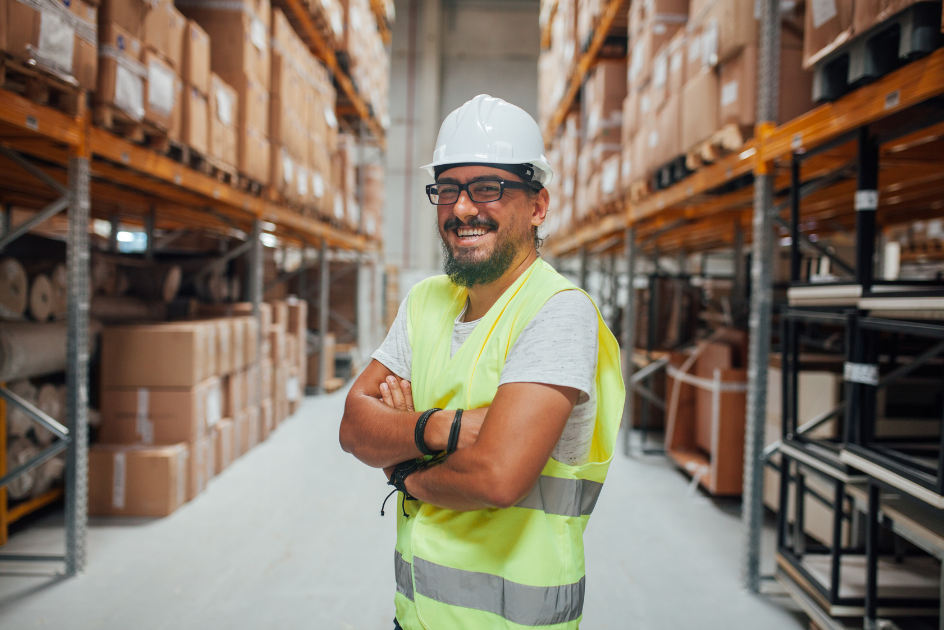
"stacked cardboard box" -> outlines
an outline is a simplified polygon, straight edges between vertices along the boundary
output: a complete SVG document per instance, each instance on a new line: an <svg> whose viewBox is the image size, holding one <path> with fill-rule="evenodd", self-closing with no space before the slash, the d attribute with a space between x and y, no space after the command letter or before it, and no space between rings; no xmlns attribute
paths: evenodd
<svg viewBox="0 0 944 630"><path fill-rule="evenodd" d="M0 4L0 12L3 16L0 26L0 50L25 63L49 70L56 75L70 77L83 89L94 89L96 84L98 60L98 17L97 2L87 2L83 0L39 0L27 3L14 0Z"/></svg>
<svg viewBox="0 0 944 630"><path fill-rule="evenodd" d="M211 39L211 70L236 91L237 99L237 167L245 176L262 184L268 184L270 176L269 108L269 92L271 65L269 44L271 11L268 0L249 0L221 3L211 0L178 0L177 5L186 16L199 24Z"/></svg>
<svg viewBox="0 0 944 630"><path fill-rule="evenodd" d="M361 231L369 237L380 239L383 234L384 180L384 167L379 164L365 164L358 167L358 175L362 186L363 196L363 202L361 206Z"/></svg>
<svg viewBox="0 0 944 630"><path fill-rule="evenodd" d="M286 362L289 366L289 373L286 394L290 415L295 413L301 401L304 388L307 381L307 340L308 306L307 302L293 298L287 299L287 320L286 325L287 337L293 341L288 345Z"/></svg>
<svg viewBox="0 0 944 630"><path fill-rule="evenodd" d="M143 64L145 49L143 41L146 4L141 0L104 0L99 9L99 38L98 49L99 55L97 85L94 101L97 106L104 106L135 122L144 120L146 103L146 84L149 77L148 68Z"/></svg>
<svg viewBox="0 0 944 630"><path fill-rule="evenodd" d="M372 108L375 116L385 128L389 126L388 98L390 62L369 0L341 0L345 7L345 26L344 37L338 43L338 49L344 52L350 60L350 75L359 93Z"/></svg>
<svg viewBox="0 0 944 630"><path fill-rule="evenodd" d="M353 134L341 133L338 137L338 141L334 167L335 181L334 218L351 229L357 230L360 226L361 210L358 201L356 172L357 174L357 140Z"/></svg>
<svg viewBox="0 0 944 630"><path fill-rule="evenodd" d="M210 155L210 129L211 125L210 100L211 79L210 66L210 40L208 35L194 20L188 20L184 30L180 72L184 87L179 136L180 141L202 155Z"/></svg>
<svg viewBox="0 0 944 630"><path fill-rule="evenodd" d="M567 88L567 81L577 57L576 31L577 21L577 0L559 0L551 24L551 48L541 53L539 60L539 83L538 120L541 127L545 129L564 94Z"/></svg>
<svg viewBox="0 0 944 630"><path fill-rule="evenodd" d="M235 168L238 162L238 141L239 135L237 126L239 118L239 104L237 92L215 73L211 73L208 100L209 131L208 146L209 155L224 165Z"/></svg>
<svg viewBox="0 0 944 630"><path fill-rule="evenodd" d="M341 0L311 0L307 3L314 22L318 26L322 36L327 44L333 48L337 48L338 42L343 41L345 12L344 5Z"/></svg>
<svg viewBox="0 0 944 630"><path fill-rule="evenodd" d="M335 95L325 67L317 60L295 32L282 12L277 9L273 12L272 45L270 136L273 155L271 181L274 187L286 198L302 205L325 210L332 188L332 165L330 156L336 143L337 123L334 113Z"/></svg>
<svg viewBox="0 0 944 630"><path fill-rule="evenodd" d="M89 476L91 513L154 516L166 514L203 491L214 472L215 445L209 430L221 420L223 403L220 380L216 375L218 359L215 353L216 328L208 321L110 327L102 333L101 366L101 421L99 437L103 445L95 448Z"/></svg>
<svg viewBox="0 0 944 630"><path fill-rule="evenodd" d="M627 65L625 60L603 60L598 63L585 82L582 104L584 112L585 143L581 150L581 159L586 155L586 172L577 185L584 188L583 201L591 210L615 199L622 190L619 185L623 108L627 90ZM582 210L581 217L588 211Z"/></svg>

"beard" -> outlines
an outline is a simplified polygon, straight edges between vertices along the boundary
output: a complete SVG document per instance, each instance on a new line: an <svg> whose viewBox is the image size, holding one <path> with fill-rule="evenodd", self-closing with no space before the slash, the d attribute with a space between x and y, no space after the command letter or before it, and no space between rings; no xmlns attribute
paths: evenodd
<svg viewBox="0 0 944 630"><path fill-rule="evenodd" d="M498 224L490 220L474 218L466 225L454 217L446 222L443 229L449 231L464 225L468 227L484 227L496 232L496 246L487 258L480 260L475 259L475 252L459 250L457 254L452 250L441 233L444 272L454 284L466 288L488 284L497 280L509 269L523 244L527 242L527 238L520 238L508 231L497 231Z"/></svg>

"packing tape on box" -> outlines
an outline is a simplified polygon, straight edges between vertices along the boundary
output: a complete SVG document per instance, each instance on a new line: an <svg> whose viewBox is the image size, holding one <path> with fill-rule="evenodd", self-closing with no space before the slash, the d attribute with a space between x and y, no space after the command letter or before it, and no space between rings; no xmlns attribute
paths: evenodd
<svg viewBox="0 0 944 630"><path fill-rule="evenodd" d="M142 442L146 444L152 444L154 440L154 428L149 416L149 389L145 388L138 388L137 393L136 418L136 431Z"/></svg>
<svg viewBox="0 0 944 630"><path fill-rule="evenodd" d="M176 76L173 70L165 66L160 62L152 59L148 66L148 106L166 116L170 116L173 112L176 99L175 81Z"/></svg>
<svg viewBox="0 0 944 630"><path fill-rule="evenodd" d="M214 427L222 418L222 395L221 388L218 382L209 388L206 395L206 423L208 427Z"/></svg>
<svg viewBox="0 0 944 630"><path fill-rule="evenodd" d="M126 453L119 451L114 453L113 460L113 481L112 504L113 508L121 510L125 508L126 486Z"/></svg>

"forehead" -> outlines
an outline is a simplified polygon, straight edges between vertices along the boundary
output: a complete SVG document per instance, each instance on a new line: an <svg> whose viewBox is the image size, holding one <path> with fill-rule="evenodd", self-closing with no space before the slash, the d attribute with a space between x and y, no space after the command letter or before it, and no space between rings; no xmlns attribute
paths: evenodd
<svg viewBox="0 0 944 630"><path fill-rule="evenodd" d="M449 169L441 173L436 181L439 183L465 183L481 179L501 179L511 181L521 181L519 177L508 171L488 166L480 165L468 165Z"/></svg>

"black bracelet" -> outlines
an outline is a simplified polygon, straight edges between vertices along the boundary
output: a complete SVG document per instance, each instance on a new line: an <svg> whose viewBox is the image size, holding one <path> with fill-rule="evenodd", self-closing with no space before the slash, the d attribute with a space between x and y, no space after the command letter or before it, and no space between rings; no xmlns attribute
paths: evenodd
<svg viewBox="0 0 944 630"><path fill-rule="evenodd" d="M457 409L451 427L447 445L447 454L453 453L457 450L461 425L461 420L463 409Z"/></svg>
<svg viewBox="0 0 944 630"><path fill-rule="evenodd" d="M436 454L430 450L426 444L424 435L427 422L434 412L442 410L437 408L433 408L424 412L417 420L414 433L415 443L419 451L424 455L430 456Z"/></svg>

